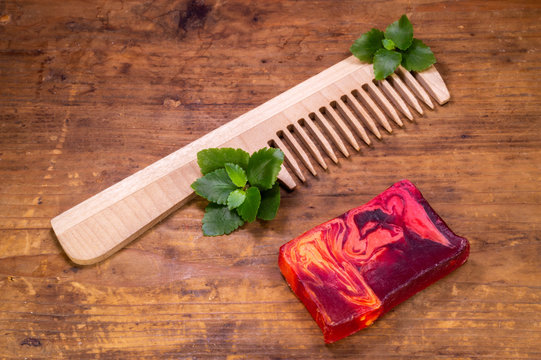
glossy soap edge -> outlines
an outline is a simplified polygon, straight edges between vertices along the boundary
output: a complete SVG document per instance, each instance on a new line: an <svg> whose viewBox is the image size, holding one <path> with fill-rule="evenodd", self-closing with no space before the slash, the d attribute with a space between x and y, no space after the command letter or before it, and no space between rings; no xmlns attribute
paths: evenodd
<svg viewBox="0 0 541 360"><path fill-rule="evenodd" d="M405 301L424 289L442 279L464 264L468 259L470 251L470 245L467 239L456 234L439 215L432 207L416 186L410 181L405 179L399 181L377 196L372 201L376 199L385 192L395 187L405 187L416 199L422 206L439 231L443 233L446 238L452 238L459 243L459 248L455 254L437 263L435 267L411 279L395 292L396 297L390 300L382 299L384 304L382 315L396 306ZM407 296L401 296L399 292L406 288L412 293ZM431 279L432 274L438 275Z"/></svg>
<svg viewBox="0 0 541 360"><path fill-rule="evenodd" d="M427 287L448 275L466 262L469 255L470 246L467 238L456 235L430 205L416 186L410 180L404 179L395 183L365 203L314 227L282 245L280 249L278 262L280 270L291 290L306 308L323 332L325 342L330 343L340 340L370 325L385 313ZM310 233L319 230L335 219L346 215L351 211L365 206L378 200L394 188L406 189L423 208L436 227L445 237L452 237L460 242L459 250L452 256L444 259L428 270L411 279L392 294L396 297L387 301L388 296L381 300L381 306L364 315L362 319L355 315L340 323L330 324L326 323L320 315L317 305L309 295L292 266L288 263L288 257L284 254L287 246ZM340 328L341 336L333 336L333 328Z"/></svg>
<svg viewBox="0 0 541 360"><path fill-rule="evenodd" d="M360 320L358 315L353 313L346 321L330 324L325 321L321 315L315 302L306 290L302 282L298 281L298 275L295 271L293 266L291 266L284 255L284 250L287 244L326 224L331 220L319 225L284 244L280 247L278 264L281 272L289 287L298 299L306 308L323 333L325 343L332 343L348 336L372 324L383 312L383 308L379 307L370 312L365 313ZM335 336L333 330L339 328L342 333L340 336Z"/></svg>

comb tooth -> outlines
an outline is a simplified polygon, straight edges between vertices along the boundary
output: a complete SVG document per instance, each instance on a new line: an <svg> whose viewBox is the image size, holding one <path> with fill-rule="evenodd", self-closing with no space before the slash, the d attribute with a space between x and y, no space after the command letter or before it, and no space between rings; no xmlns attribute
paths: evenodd
<svg viewBox="0 0 541 360"><path fill-rule="evenodd" d="M357 90L358 96L366 103L369 109L371 109L376 116L381 125L385 128L387 132L392 133L392 128L383 113L379 108L374 102L367 92L362 88ZM354 96L358 103L362 106L362 104L358 98Z"/></svg>
<svg viewBox="0 0 541 360"><path fill-rule="evenodd" d="M315 144L303 128L303 127L298 124L298 122L293 122L293 126L295 130L303 141L322 168L326 170L328 168L326 163L323 157L317 148Z"/></svg>
<svg viewBox="0 0 541 360"><path fill-rule="evenodd" d="M312 119L307 119L309 120L303 120L306 125L312 132L322 146L325 151L328 155L333 161L335 163L339 162L330 144L326 138L321 132L319 128L314 124Z"/></svg>
<svg viewBox="0 0 541 360"><path fill-rule="evenodd" d="M436 100L440 105L442 105L449 101L450 95L448 90L441 76L433 65L426 70L419 72L415 72L415 77L421 84Z"/></svg>
<svg viewBox="0 0 541 360"><path fill-rule="evenodd" d="M333 98L340 98L340 91L338 87L334 86L329 86L324 89L318 94L313 96L313 100L314 100L321 104L326 103L326 107L320 108L321 117L324 118L328 117L340 130L352 147L359 151L360 147L357 142L353 134L349 128L344 122L342 118L335 110L333 105L337 102Z"/></svg>
<svg viewBox="0 0 541 360"><path fill-rule="evenodd" d="M315 121L319 121L325 130L327 132L338 147L345 157L349 157L349 153L346 147L339 136L335 130L331 125L325 116L318 116L318 111L321 115L321 112L313 109L319 109L324 108L325 100L320 93L314 93L313 95L307 98L302 102L304 107L307 109L311 109L313 110L309 110L309 116Z"/></svg>
<svg viewBox="0 0 541 360"><path fill-rule="evenodd" d="M354 112L358 114L357 116L364 120L365 123L373 134L379 139L383 138L382 137L380 132L376 125L374 120L368 113L360 103L352 101L348 95L343 96L345 100L344 102L348 104L352 108Z"/></svg>
<svg viewBox="0 0 541 360"><path fill-rule="evenodd" d="M365 77L358 73L352 73L352 77L357 83L361 85L359 89L356 89L357 94L364 102L368 107L376 116L381 125L388 131L386 132L392 133L392 128L388 122L386 117L380 108L375 103L370 95L366 89L370 86L366 81ZM352 92L356 99L361 105L358 97Z"/></svg>
<svg viewBox="0 0 541 360"><path fill-rule="evenodd" d="M418 82L409 71L408 71L400 65L398 68L398 72L402 77L404 81L411 89L430 109L434 109L434 106L429 96L422 86Z"/></svg>
<svg viewBox="0 0 541 360"><path fill-rule="evenodd" d="M278 175L278 178L283 185L289 190L293 190L296 186L296 184L291 175L286 169L284 166L282 166Z"/></svg>
<svg viewBox="0 0 541 360"><path fill-rule="evenodd" d="M371 140L370 140L366 131L355 115L351 112L345 103L343 99L341 99L343 103L336 103L337 109L344 114L345 118L347 118L359 135L367 145L371 145Z"/></svg>
<svg viewBox="0 0 541 360"><path fill-rule="evenodd" d="M379 139L381 139L381 135L373 119L364 108L361 104L361 111L358 106L351 100L351 95L350 90L356 86L355 82L353 78L349 77L350 78L344 79L346 83L339 82L337 86L343 94L341 98L343 104L343 108L349 113L348 117L351 117L354 126L357 127L357 121L362 130L366 133L364 126L368 126L371 132ZM368 141L367 144L370 146L371 142L367 136ZM366 142L366 139L361 135L364 141Z"/></svg>
<svg viewBox="0 0 541 360"><path fill-rule="evenodd" d="M397 74L393 73L390 78L393 86L402 96L418 113L422 115L423 111L419 103L411 91L404 83Z"/></svg>
<svg viewBox="0 0 541 360"><path fill-rule="evenodd" d="M383 91L407 118L411 121L414 119L409 109L403 100L396 91L390 84L386 79L379 81L379 83Z"/></svg>
<svg viewBox="0 0 541 360"><path fill-rule="evenodd" d="M303 182L307 181L306 180L298 164L293 156L289 150L281 140L278 136L274 136L273 135L272 140L278 148L280 148L284 154L285 159L291 167L299 179Z"/></svg>
<svg viewBox="0 0 541 360"><path fill-rule="evenodd" d="M403 124L399 117L397 112L378 87L372 82L368 82L367 85L370 90L376 99L381 105L397 125L401 126L402 128Z"/></svg>
<svg viewBox="0 0 541 360"><path fill-rule="evenodd" d="M359 151L360 147L351 131L344 122L342 118L335 110L329 102L329 105L324 108L326 113L331 117L340 129L345 137L355 150ZM323 112L321 116L324 116Z"/></svg>
<svg viewBox="0 0 541 360"><path fill-rule="evenodd" d="M317 174L305 151L304 150L293 136L288 129L282 130L282 132L285 139L288 141L295 152L299 157L308 169L312 174L313 176L317 176Z"/></svg>
<svg viewBox="0 0 541 360"><path fill-rule="evenodd" d="M323 126L330 135L333 140L345 157L349 157L349 153L347 149L342 141L334 129L330 124L327 119L323 116L318 116L317 114L313 113L314 117L319 121L320 121Z"/></svg>

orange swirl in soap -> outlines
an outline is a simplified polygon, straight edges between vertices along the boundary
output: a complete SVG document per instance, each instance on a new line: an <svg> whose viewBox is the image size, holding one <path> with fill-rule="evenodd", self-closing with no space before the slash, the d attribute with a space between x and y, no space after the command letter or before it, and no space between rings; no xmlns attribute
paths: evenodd
<svg viewBox="0 0 541 360"><path fill-rule="evenodd" d="M382 313L413 294L428 283L422 279L438 269L451 257L461 253L464 262L467 255L467 241L453 234L430 207L416 188L409 181L402 181L387 190L368 203L320 225L283 245L280 250L279 264L284 276L294 292L298 295L323 331L326 341L331 342L369 325ZM458 267L461 263L455 261L453 266Z"/></svg>

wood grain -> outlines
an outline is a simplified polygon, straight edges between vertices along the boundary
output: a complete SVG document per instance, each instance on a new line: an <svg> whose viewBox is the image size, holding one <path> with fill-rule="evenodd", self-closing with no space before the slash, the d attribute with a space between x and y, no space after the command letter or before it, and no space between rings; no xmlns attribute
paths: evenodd
<svg viewBox="0 0 541 360"><path fill-rule="evenodd" d="M392 2L364 1L194 1L50 2L4 0L0 2L0 336L0 358L348 359L531 359L541 357L541 273L540 269L541 179L541 87L537 79L541 42L540 7L537 1L400 1ZM329 172L318 166L316 179L303 168L307 181L293 192L284 192L277 220L250 224L228 237L204 238L199 230L205 202L196 198L109 259L89 267L76 267L64 254L48 223L52 217L115 183L348 56L348 48L359 33L372 27L383 28L404 13L413 21L416 35L431 47L452 97L450 102L431 111L423 101L424 115L411 122L399 112L403 127L390 120L391 134L372 113L383 139L368 133L373 146L366 146L355 132L361 149L358 153L344 138L348 159L332 141L329 146L339 159L337 165L321 147ZM471 258L462 268L395 308L371 327L332 345L324 345L318 326L288 288L277 267L278 247L299 233L364 202L401 178L411 179L454 231L471 240Z"/></svg>

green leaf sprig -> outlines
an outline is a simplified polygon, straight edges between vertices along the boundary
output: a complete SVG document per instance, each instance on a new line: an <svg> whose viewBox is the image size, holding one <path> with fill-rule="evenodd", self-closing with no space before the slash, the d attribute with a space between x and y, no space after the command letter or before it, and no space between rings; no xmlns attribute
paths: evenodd
<svg viewBox="0 0 541 360"><path fill-rule="evenodd" d="M263 148L251 155L242 149L222 148L208 148L197 153L197 160L203 176L190 185L198 195L207 199L210 203L205 210L202 229L205 236L216 236L230 233L247 222L251 222L258 218L264 220L272 220L276 215L280 202L280 189L276 180L285 156L281 150L272 148Z"/></svg>
<svg viewBox="0 0 541 360"><path fill-rule="evenodd" d="M374 28L363 34L356 40L350 48L351 53L363 62L373 63L374 74L376 80L382 80L394 72L400 64L409 71L421 71L426 69L436 62L433 52L420 40L413 38L413 26L405 14L399 20L389 25L384 32Z"/></svg>

